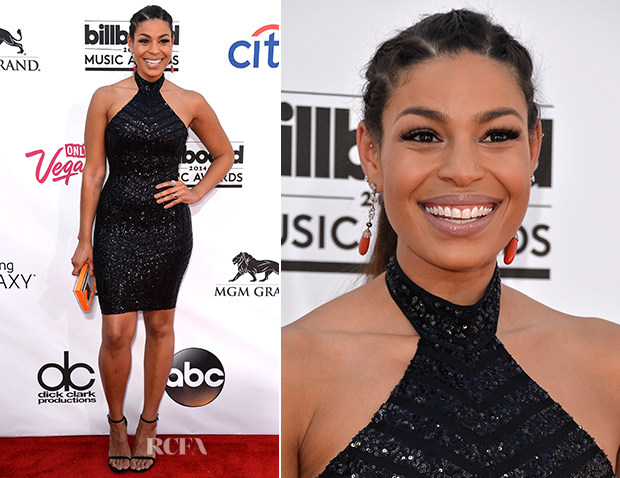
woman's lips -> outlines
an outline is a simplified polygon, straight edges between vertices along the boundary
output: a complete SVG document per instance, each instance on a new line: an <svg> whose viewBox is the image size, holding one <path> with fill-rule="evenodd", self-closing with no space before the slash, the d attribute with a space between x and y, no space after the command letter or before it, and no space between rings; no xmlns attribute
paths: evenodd
<svg viewBox="0 0 620 478"><path fill-rule="evenodd" d="M420 203L421 208L425 211L426 216L434 227L439 230L450 235L467 236L475 234L485 228L491 221L495 211L501 202L494 198L478 196L447 196L426 201Z"/></svg>
<svg viewBox="0 0 620 478"><path fill-rule="evenodd" d="M150 67L155 68L159 66L162 63L163 59L159 58L152 58L147 59L145 58L144 60L146 64Z"/></svg>
<svg viewBox="0 0 620 478"><path fill-rule="evenodd" d="M481 217L487 216L493 209L493 207L481 206L468 207L458 206L444 206L446 207L438 206L425 206L426 212L433 215L450 221L456 223L471 222Z"/></svg>

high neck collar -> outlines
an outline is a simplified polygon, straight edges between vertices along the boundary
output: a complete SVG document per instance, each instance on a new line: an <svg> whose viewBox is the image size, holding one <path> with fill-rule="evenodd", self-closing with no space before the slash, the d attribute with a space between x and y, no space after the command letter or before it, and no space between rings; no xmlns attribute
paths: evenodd
<svg viewBox="0 0 620 478"><path fill-rule="evenodd" d="M499 312L501 285L499 271L497 267L491 280L482 298L474 304L469 306L462 306L451 303L424 290L409 279L402 270L394 255L388 265L386 273L386 283L393 299L421 337L455 351L471 353L480 349L496 334Z"/></svg>
<svg viewBox="0 0 620 478"><path fill-rule="evenodd" d="M137 85L140 91L151 93L159 92L165 80L163 73L160 78L153 82L150 82L144 79L135 71L134 76Z"/></svg>

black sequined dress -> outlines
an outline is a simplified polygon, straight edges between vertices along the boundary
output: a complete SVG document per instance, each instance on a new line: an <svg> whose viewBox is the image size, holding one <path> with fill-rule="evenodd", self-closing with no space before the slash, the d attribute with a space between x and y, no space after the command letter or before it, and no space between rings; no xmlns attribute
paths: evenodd
<svg viewBox="0 0 620 478"><path fill-rule="evenodd" d="M190 258L192 247L191 215L187 204L179 204L167 209L156 202L157 184L178 179L178 166L185 151L187 127L164 100L160 92L164 77L152 83L145 80L136 73L135 79L139 89L137 93L110 121L105 131L105 146L109 167L109 174L99 200L96 216L94 236L94 265L100 306L103 314L117 314L131 311L171 309L175 307L179 288Z"/></svg>
<svg viewBox="0 0 620 478"><path fill-rule="evenodd" d="M503 346L496 335L500 298L500 278L497 270L483 298L474 306L457 306L428 293L408 279L393 257L387 269L386 280L391 295L420 336L417 351L400 382L366 427L357 434L346 448L332 460L320 477L378 478L419 477L498 478L573 477L585 478L614 477L611 463L589 434L574 422L567 412L525 373Z"/></svg>

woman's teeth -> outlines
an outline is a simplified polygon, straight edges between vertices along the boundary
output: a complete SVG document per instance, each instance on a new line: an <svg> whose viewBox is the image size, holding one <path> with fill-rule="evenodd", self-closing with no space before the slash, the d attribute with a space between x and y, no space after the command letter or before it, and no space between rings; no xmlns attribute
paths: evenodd
<svg viewBox="0 0 620 478"><path fill-rule="evenodd" d="M445 206L446 207L438 206L427 207L424 208L429 214L449 220L458 220L459 223L469 220L468 222L487 215L494 209L491 207L482 206L470 208L460 208Z"/></svg>

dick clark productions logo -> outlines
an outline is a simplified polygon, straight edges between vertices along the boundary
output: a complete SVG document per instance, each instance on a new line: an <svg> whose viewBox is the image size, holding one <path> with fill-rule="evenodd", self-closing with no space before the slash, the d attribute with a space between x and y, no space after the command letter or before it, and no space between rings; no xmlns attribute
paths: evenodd
<svg viewBox="0 0 620 478"><path fill-rule="evenodd" d="M96 399L95 392L87 390L92 387L95 382L95 371L88 363L76 363L70 366L69 355L69 351L64 351L64 360L62 365L57 363L47 363L40 368L37 375L37 379L40 386L45 390L38 394L39 399L37 404L50 403L95 403ZM47 371L51 369L57 370L57 373ZM86 372L77 370L83 368ZM77 374L77 378L73 377Z"/></svg>
<svg viewBox="0 0 620 478"><path fill-rule="evenodd" d="M221 393L225 380L224 368L219 359L212 353L200 348L187 348L175 354L171 370L167 384L166 391L170 398L181 405L192 407L197 407L205 405L213 401Z"/></svg>

